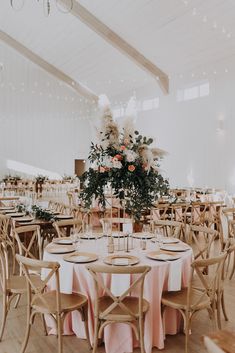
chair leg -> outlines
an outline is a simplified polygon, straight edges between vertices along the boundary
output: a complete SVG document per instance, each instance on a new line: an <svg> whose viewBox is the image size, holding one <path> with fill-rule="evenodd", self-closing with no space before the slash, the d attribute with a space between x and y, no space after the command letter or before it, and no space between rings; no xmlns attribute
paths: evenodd
<svg viewBox="0 0 235 353"><path fill-rule="evenodd" d="M41 318L43 326L44 332L46 336L48 335L47 330L47 328L45 320L44 314L41 314Z"/></svg>
<svg viewBox="0 0 235 353"><path fill-rule="evenodd" d="M233 266L229 279L231 280L234 274L235 270L235 253L233 253Z"/></svg>
<svg viewBox="0 0 235 353"><path fill-rule="evenodd" d="M225 305L224 296L224 292L222 292L221 298L221 302L223 314L226 322L227 321L229 320L227 315Z"/></svg>
<svg viewBox="0 0 235 353"><path fill-rule="evenodd" d="M91 351L92 347L90 341L89 331L88 324L88 305L85 306L81 309L82 319L84 322L86 336L89 348Z"/></svg>
<svg viewBox="0 0 235 353"><path fill-rule="evenodd" d="M216 305L217 313L217 321L218 329L221 330L221 299L222 301L221 293L217 295L217 301Z"/></svg>
<svg viewBox="0 0 235 353"><path fill-rule="evenodd" d="M141 353L145 353L144 342L144 323L143 318L140 317L139 320L139 333L140 347Z"/></svg>
<svg viewBox="0 0 235 353"><path fill-rule="evenodd" d="M24 340L21 347L20 353L24 353L28 343L29 337L31 326L32 325L30 317L31 315L31 309L29 306L27 310L27 315L26 330Z"/></svg>
<svg viewBox="0 0 235 353"><path fill-rule="evenodd" d="M1 342L2 338L3 335L6 322L7 314L8 314L7 301L7 297L5 293L3 293L3 297L2 310L2 321L0 331L0 340Z"/></svg>
<svg viewBox="0 0 235 353"><path fill-rule="evenodd" d="M211 308L209 309L211 313L211 319L214 332L217 328L215 315L215 311L214 308Z"/></svg>
<svg viewBox="0 0 235 353"><path fill-rule="evenodd" d="M189 313L186 312L184 317L184 325L185 341L185 353L188 353L188 345L189 341L190 325L190 318Z"/></svg>
<svg viewBox="0 0 235 353"><path fill-rule="evenodd" d="M63 353L62 340L62 322L61 315L59 314L57 314L57 329L58 345L58 353Z"/></svg>
<svg viewBox="0 0 235 353"><path fill-rule="evenodd" d="M96 353L98 344L98 336L99 324L99 320L96 316L95 318L95 327L94 338L93 345L93 349L92 353Z"/></svg>

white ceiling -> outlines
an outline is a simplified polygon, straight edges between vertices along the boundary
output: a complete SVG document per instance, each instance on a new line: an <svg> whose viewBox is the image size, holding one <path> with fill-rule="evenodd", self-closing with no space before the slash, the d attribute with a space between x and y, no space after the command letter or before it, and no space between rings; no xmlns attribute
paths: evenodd
<svg viewBox="0 0 235 353"><path fill-rule="evenodd" d="M80 0L80 3L168 74L171 76L206 68L235 55L235 0L229 0ZM0 10L0 28L46 60L76 80L86 85L97 94L104 92L113 97L125 91L130 91L147 84L153 84L154 79L128 58L114 48L71 14L61 14L53 5L48 19L43 14L42 1L26 0L24 8L19 13L12 10L9 0L1 1Z"/></svg>

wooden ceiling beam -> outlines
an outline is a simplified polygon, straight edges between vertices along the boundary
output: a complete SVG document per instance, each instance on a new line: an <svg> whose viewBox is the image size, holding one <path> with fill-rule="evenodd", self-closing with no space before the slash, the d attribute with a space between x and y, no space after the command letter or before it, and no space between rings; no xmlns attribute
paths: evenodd
<svg viewBox="0 0 235 353"><path fill-rule="evenodd" d="M79 1L74 0L72 11L71 11L74 16L78 18L91 29L100 36L113 46L130 58L130 59L156 79L162 90L165 94L169 94L169 79L166 73L165 73L152 62L117 34L101 21L90 12L78 2ZM66 5L68 0L59 0L60 4Z"/></svg>
<svg viewBox="0 0 235 353"><path fill-rule="evenodd" d="M41 68L48 73L52 75L59 80L65 83L78 93L88 99L93 101L98 102L98 96L89 89L80 83L76 81L54 66L36 54L19 42L10 36L6 33L0 30L0 40L2 41L14 49L19 53Z"/></svg>

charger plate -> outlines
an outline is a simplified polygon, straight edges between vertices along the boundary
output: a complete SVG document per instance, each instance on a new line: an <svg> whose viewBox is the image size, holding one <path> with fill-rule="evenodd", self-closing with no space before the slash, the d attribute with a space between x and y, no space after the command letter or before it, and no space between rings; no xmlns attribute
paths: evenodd
<svg viewBox="0 0 235 353"><path fill-rule="evenodd" d="M145 233L140 232L138 233L132 233L132 237L135 238L143 240L150 239L151 239L155 236L153 234L149 233L145 234Z"/></svg>
<svg viewBox="0 0 235 353"><path fill-rule="evenodd" d="M174 252L182 252L190 250L190 246L189 248L187 245L180 243L182 244L172 244L172 245L170 244L162 245L160 249L163 250Z"/></svg>
<svg viewBox="0 0 235 353"><path fill-rule="evenodd" d="M73 219L73 216L69 215L65 215L59 214L54 216L56 217L54 218L62 220L65 219Z"/></svg>
<svg viewBox="0 0 235 353"><path fill-rule="evenodd" d="M145 255L149 258L153 260L162 261L172 261L176 260L180 258L180 255L176 254L173 254L169 252L165 251L151 251L153 252L149 252Z"/></svg>
<svg viewBox="0 0 235 353"><path fill-rule="evenodd" d="M73 254L67 255L63 257L64 260L68 262L77 263L87 263L96 261L98 258L98 256L97 255L93 253L81 252L74 252Z"/></svg>
<svg viewBox="0 0 235 353"><path fill-rule="evenodd" d="M121 255L112 255L108 256L103 260L104 262L105 263L109 265L123 266L127 266L134 265L138 263L139 263L140 259L138 257L130 255L126 255L125 254Z"/></svg>
<svg viewBox="0 0 235 353"><path fill-rule="evenodd" d="M103 236L103 234L101 233L93 233L93 234L89 236L88 234L81 234L81 239L89 240L93 240L102 238Z"/></svg>
<svg viewBox="0 0 235 353"><path fill-rule="evenodd" d="M53 243L60 245L71 245L73 244L73 240L69 237L61 237L57 238L55 238L52 240L52 244Z"/></svg>
<svg viewBox="0 0 235 353"><path fill-rule="evenodd" d="M152 238L151 241L155 243L162 242L160 243L167 244L175 244L180 242L179 239L171 237L164 237L160 239L156 238Z"/></svg>
<svg viewBox="0 0 235 353"><path fill-rule="evenodd" d="M64 254L74 252L76 251L76 247L73 245L62 245L64 246L57 244L53 244L52 242L52 245L47 246L45 250L49 253L54 254Z"/></svg>

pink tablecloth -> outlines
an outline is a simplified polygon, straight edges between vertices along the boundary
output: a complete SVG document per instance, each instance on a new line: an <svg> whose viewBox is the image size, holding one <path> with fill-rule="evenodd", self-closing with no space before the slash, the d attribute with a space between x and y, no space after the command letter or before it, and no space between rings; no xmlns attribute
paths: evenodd
<svg viewBox="0 0 235 353"><path fill-rule="evenodd" d="M163 329L163 324L161 316L161 297L163 290L168 290L171 281L176 287L186 286L188 282L190 274L190 267L192 256L192 251L190 250L181 253L181 260L176 260L182 264L177 268L176 261L168 262L155 261L147 258L145 253L151 250L156 249L156 245L149 241L146 252L134 251L131 253L140 257L140 264L150 265L152 269L146 276L144 288L144 298L150 302L150 307L145 319L145 345L146 353L151 353L153 347L160 349L164 349L164 342L165 334L175 334L179 331L182 321L180 314L176 310L170 309L165 311L165 333ZM91 340L93 339L94 332L93 321L94 323L93 307L93 303L95 295L93 280L91 276L84 265L65 262L62 255L54 255L44 252L44 260L57 261L61 264L60 273L61 291L66 293L79 292L86 294L89 300L89 328ZM115 324L106 327L104 333L105 348L107 353L117 353L132 352L134 346L138 346L138 342L135 342L131 329L128 325L122 324ZM74 312L69 315L65 321L64 330L64 334L75 334L81 338L85 338L84 326L81 320L78 312ZM102 262L103 257L106 256L106 241L104 238L96 241L83 241L80 251L98 252L100 256L99 262ZM48 322L48 326L53 326Z"/></svg>

